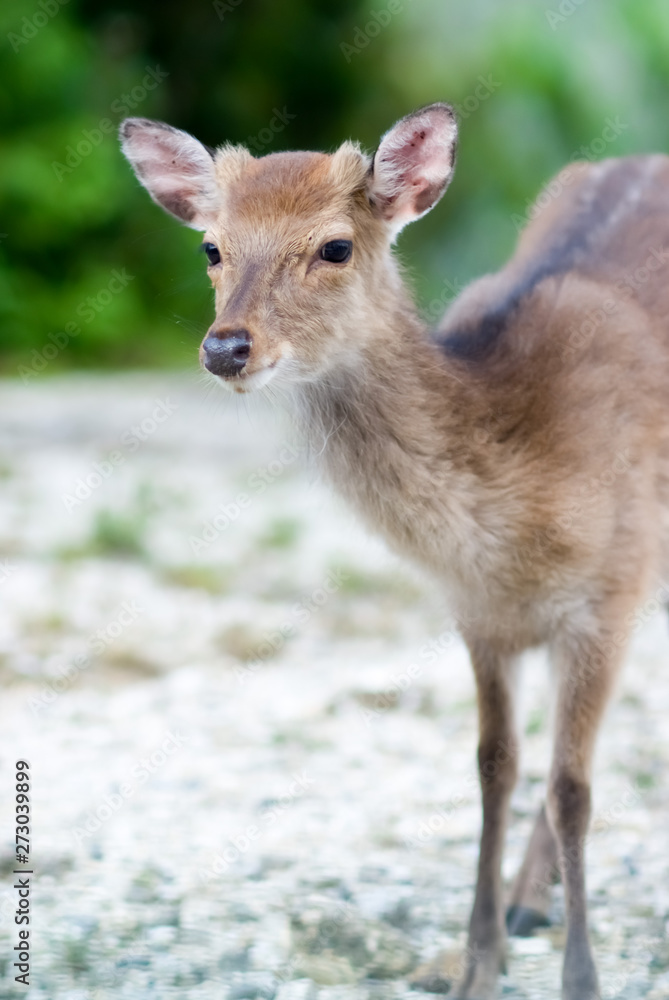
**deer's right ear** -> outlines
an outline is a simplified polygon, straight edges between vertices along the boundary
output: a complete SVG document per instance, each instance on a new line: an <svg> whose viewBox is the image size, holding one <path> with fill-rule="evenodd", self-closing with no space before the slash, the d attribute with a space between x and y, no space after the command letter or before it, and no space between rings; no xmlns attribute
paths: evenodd
<svg viewBox="0 0 669 1000"><path fill-rule="evenodd" d="M420 109L397 122L382 138L374 157L369 179L368 194L371 204L388 224L394 237L406 224L419 218L432 208L444 193L452 177L457 143L457 125L454 112L449 104L437 103Z"/></svg>
<svg viewBox="0 0 669 1000"><path fill-rule="evenodd" d="M162 123L140 118L128 118L123 121L120 128L121 146L139 180L157 204L193 229L204 231L215 217L219 201L212 156L202 144L189 134Z"/></svg>

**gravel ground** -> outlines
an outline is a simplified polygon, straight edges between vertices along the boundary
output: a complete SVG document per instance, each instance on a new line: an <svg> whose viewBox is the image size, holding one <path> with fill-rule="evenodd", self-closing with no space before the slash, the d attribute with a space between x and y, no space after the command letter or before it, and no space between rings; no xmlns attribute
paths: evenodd
<svg viewBox="0 0 669 1000"><path fill-rule="evenodd" d="M427 997L410 986L413 970L445 948L455 974L472 896L480 818L474 767L476 724L473 685L465 650L451 632L439 595L384 550L306 469L285 425L261 404L209 393L197 380L160 375L7 380L0 396L0 668L5 690L0 724L2 768L0 935L0 996L78 1000L186 998L190 1000L355 1000ZM669 680L666 618L649 603L599 742L595 780L594 822L589 845L589 891L594 942L606 998L669 998L669 856L667 838ZM524 750L504 870L511 880L542 795L549 752L549 689L545 658L534 653L525 664L523 692ZM34 862L30 987L14 985L13 762L21 756L31 761ZM562 900L556 891L553 926L528 940L513 940L500 995L521 998L557 997L563 944Z"/></svg>

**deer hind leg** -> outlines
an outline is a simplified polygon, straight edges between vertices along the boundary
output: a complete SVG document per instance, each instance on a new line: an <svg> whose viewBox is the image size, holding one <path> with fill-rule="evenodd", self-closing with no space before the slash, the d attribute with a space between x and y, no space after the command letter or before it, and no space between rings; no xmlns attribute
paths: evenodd
<svg viewBox="0 0 669 1000"><path fill-rule="evenodd" d="M482 795L483 821L475 898L469 926L468 943L463 964L464 972L453 993L460 1000L488 1000L495 996L497 979L505 964L506 935L501 874L501 864L509 801L517 773L517 747L513 702L514 660L490 644L474 641L469 644L477 685L480 736L478 762Z"/></svg>
<svg viewBox="0 0 669 1000"><path fill-rule="evenodd" d="M560 880L557 843L547 818L546 809L542 806L536 819L523 862L513 885L506 915L507 932L512 936L529 937L536 928L549 925L548 913L550 908L551 886Z"/></svg>
<svg viewBox="0 0 669 1000"><path fill-rule="evenodd" d="M600 997L597 976L588 935L585 884L584 849L590 814L591 790L591 761L597 731L623 651L622 643L612 640L615 629L603 630L598 638L562 643L554 649L558 681L555 745L548 790L547 816L557 842L558 862L565 891L567 934L563 971L562 1000L595 1000Z"/></svg>

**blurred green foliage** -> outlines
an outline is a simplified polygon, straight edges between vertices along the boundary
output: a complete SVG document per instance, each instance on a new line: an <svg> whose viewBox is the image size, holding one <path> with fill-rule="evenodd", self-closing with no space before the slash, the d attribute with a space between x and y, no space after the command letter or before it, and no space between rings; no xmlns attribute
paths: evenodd
<svg viewBox="0 0 669 1000"><path fill-rule="evenodd" d="M225 140L252 142L265 153L290 148L332 148L349 136L371 149L391 122L416 106L443 98L460 108L461 142L457 175L441 206L401 237L400 248L424 309L433 320L454 292L472 276L500 265L515 243L519 221L543 182L578 152L593 157L669 149L669 5L663 0L383 0L374 3L252 0L165 0L159 6L146 0L4 0L0 14L0 361L4 372L32 377L70 365L195 365L195 347L210 318L211 296L202 260L195 252L201 238L164 215L139 187L118 149L116 126L127 113L168 120L213 146ZM265 140L276 108L291 116L284 128Z"/></svg>

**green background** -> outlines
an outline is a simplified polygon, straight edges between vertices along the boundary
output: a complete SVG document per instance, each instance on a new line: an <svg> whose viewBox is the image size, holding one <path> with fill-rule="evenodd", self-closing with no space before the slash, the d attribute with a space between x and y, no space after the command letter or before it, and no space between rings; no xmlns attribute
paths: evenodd
<svg viewBox="0 0 669 1000"><path fill-rule="evenodd" d="M0 363L3 373L40 378L69 366L196 365L195 349L210 317L211 297L196 233L182 228L150 202L119 153L115 130L125 112L161 119L192 132L209 145L263 136L277 108L295 116L263 146L263 153L293 148L331 149L348 137L358 138L370 151L392 122L418 105L445 98L461 108L461 145L456 178L440 207L401 236L399 246L422 308L431 319L467 279L500 265L514 246L519 220L543 183L582 147L591 158L669 149L669 4L664 0L592 0L549 2L534 0L393 0L374 3L252 0L107 2L103 0L3 0L0 16ZM87 141L85 131L99 139L78 162L67 150ZM106 292L115 270L133 276L120 292ZM149 68L168 74L153 90L142 86ZM616 124L614 140L602 141L608 118ZM66 342L62 332L74 322L80 332Z"/></svg>

